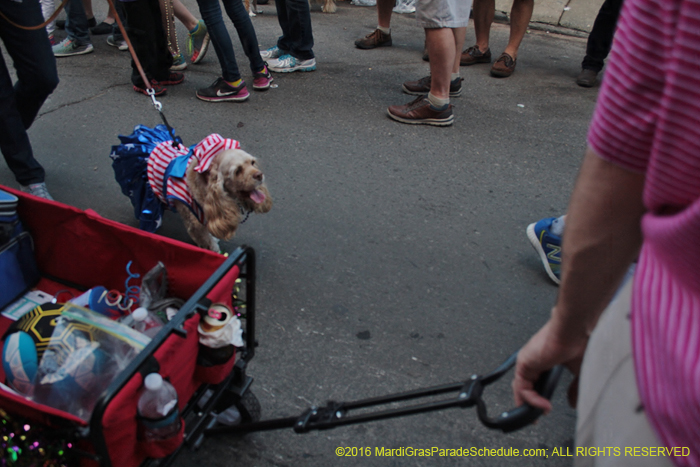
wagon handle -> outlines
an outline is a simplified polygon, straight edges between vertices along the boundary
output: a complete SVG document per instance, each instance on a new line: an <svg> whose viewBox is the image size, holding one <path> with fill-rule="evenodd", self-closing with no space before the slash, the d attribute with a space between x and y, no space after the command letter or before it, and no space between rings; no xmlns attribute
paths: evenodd
<svg viewBox="0 0 700 467"><path fill-rule="evenodd" d="M479 419L487 428L498 429L506 433L518 430L533 423L543 414L543 410L532 406L526 403L502 413L499 416L492 418L488 416L485 403L480 399L477 403L477 414ZM533 388L543 397L547 399L551 399L560 377L563 371L564 367L560 365L540 375ZM481 379L485 385L500 378L511 369L515 365L517 358L517 353L515 353L495 371Z"/></svg>
<svg viewBox="0 0 700 467"><path fill-rule="evenodd" d="M298 433L334 428L338 426L356 424L457 407L466 408L476 406L478 418L486 427L500 430L507 433L520 429L530 424L542 415L542 411L526 404L503 413L498 417L490 418L487 413L486 405L482 397L485 388L502 378L515 364L517 357L517 351L495 370L483 376L473 375L466 381L351 402L341 402L329 401L326 406L309 408L299 416L267 420L233 426L216 426L206 429L204 434L243 433L272 430L284 428L292 428ZM541 375L535 387L539 394L550 400L564 368L559 366ZM456 391L458 395L446 399L421 403L389 409L364 410L358 415L351 414L353 410L423 399Z"/></svg>

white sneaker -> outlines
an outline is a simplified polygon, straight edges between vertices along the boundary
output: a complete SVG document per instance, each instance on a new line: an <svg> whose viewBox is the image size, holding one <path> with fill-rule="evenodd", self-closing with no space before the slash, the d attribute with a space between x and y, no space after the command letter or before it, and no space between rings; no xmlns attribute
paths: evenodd
<svg viewBox="0 0 700 467"><path fill-rule="evenodd" d="M261 58L264 60L275 59L280 57L284 53L276 46L274 46L267 49L260 51Z"/></svg>
<svg viewBox="0 0 700 467"><path fill-rule="evenodd" d="M20 191L31 194L38 197L44 198L49 200L53 200L52 196L50 195L44 182L40 183L32 184L26 186L24 185L20 185Z"/></svg>
<svg viewBox="0 0 700 467"><path fill-rule="evenodd" d="M121 51L125 51L128 50L128 46L127 42L123 39L118 39L120 38L115 37L115 35L109 35L107 39L107 43L111 46L116 47Z"/></svg>
<svg viewBox="0 0 700 467"><path fill-rule="evenodd" d="M307 72L316 70L316 63L315 58L304 60L300 60L290 55L282 55L281 57L274 59L268 61L268 68L270 71L283 73L288 72L302 71Z"/></svg>

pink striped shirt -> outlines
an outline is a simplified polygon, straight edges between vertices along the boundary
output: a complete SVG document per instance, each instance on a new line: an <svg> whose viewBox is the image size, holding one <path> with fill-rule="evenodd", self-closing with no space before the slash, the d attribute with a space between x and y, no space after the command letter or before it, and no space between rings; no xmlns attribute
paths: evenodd
<svg viewBox="0 0 700 467"><path fill-rule="evenodd" d="M632 304L632 339L638 387L647 415L665 446L687 448L683 455L671 458L677 466L700 466L700 0L625 0L605 78L588 136L589 145L606 160L646 176L643 199L647 212L642 221L644 241L636 272Z"/></svg>

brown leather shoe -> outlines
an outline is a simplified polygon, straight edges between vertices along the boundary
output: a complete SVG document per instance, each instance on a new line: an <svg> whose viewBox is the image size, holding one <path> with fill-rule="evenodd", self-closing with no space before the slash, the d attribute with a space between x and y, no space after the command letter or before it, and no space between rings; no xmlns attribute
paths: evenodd
<svg viewBox="0 0 700 467"><path fill-rule="evenodd" d="M424 124L436 126L448 126L453 124L454 118L452 111L452 105L448 104L445 110L436 110L432 108L428 99L424 96L420 96L408 104L391 106L387 110L389 117L400 122L410 124Z"/></svg>
<svg viewBox="0 0 700 467"><path fill-rule="evenodd" d="M426 95L430 92L431 86L431 76L427 76L416 81L408 81L403 83L402 89L406 94L415 95ZM461 83L464 79L460 77L450 82L450 88L449 97L457 97L461 95L462 91Z"/></svg>
<svg viewBox="0 0 700 467"><path fill-rule="evenodd" d="M577 77L576 82L579 86L591 88L596 84L598 72L594 70L590 69L582 69L582 70Z"/></svg>
<svg viewBox="0 0 700 467"><path fill-rule="evenodd" d="M391 46L392 44L391 34L386 34L380 30L377 29L363 38L355 41L355 47L362 49L372 49L377 47L386 46Z"/></svg>
<svg viewBox="0 0 700 467"><path fill-rule="evenodd" d="M460 66L469 66L474 64L483 63L491 63L491 52L489 47L485 52L481 52L478 46L475 45L462 52L460 59Z"/></svg>
<svg viewBox="0 0 700 467"><path fill-rule="evenodd" d="M508 77L512 75L515 69L516 63L517 60L512 58L508 53L502 53L501 55L493 65L490 71L491 75L497 77Z"/></svg>

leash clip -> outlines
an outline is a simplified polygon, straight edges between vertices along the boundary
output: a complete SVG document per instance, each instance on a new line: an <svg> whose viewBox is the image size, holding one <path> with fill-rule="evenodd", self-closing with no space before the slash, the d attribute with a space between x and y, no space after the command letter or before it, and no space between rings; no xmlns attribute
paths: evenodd
<svg viewBox="0 0 700 467"><path fill-rule="evenodd" d="M155 95L155 91L154 89L149 87L147 90L148 95L150 96L154 106L156 110L160 112L162 109L162 104L156 99Z"/></svg>

